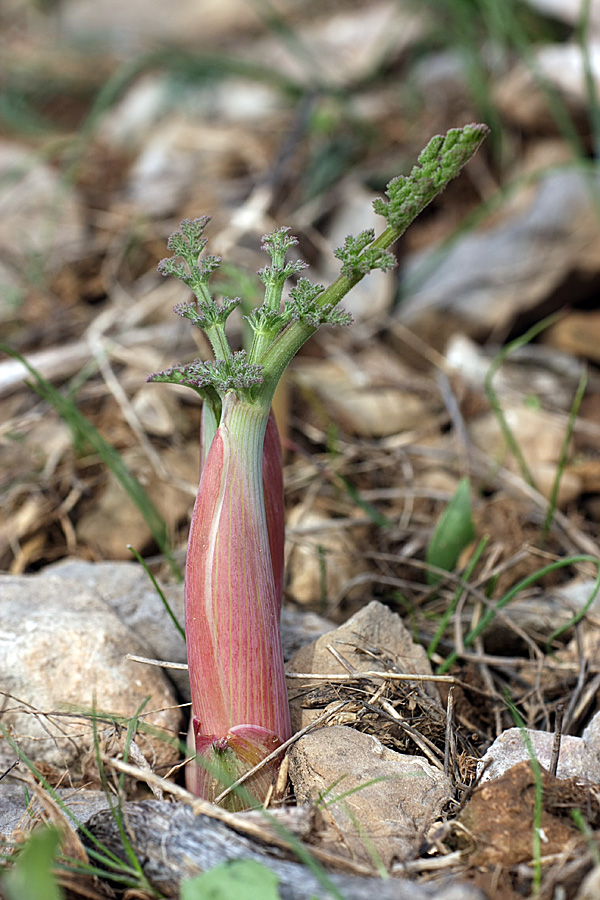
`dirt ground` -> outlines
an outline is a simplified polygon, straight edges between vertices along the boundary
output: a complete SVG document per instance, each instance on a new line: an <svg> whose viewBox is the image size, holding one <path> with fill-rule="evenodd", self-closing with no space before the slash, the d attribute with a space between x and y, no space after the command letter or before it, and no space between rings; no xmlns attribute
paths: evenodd
<svg viewBox="0 0 600 900"><path fill-rule="evenodd" d="M11 1L0 12L0 328L0 571L32 574L63 558L132 560L130 544L165 581L183 564L187 531L198 479L200 406L192 392L146 383L147 374L210 352L171 311L186 289L155 271L180 220L210 214L209 250L225 259L212 284L223 295L243 297L243 314L260 300L261 235L289 224L317 281L337 276L333 248L364 227L382 228L369 205L394 175L408 172L431 135L474 121L486 121L492 133L475 159L411 227L396 249L398 268L365 279L345 304L356 320L351 328L323 329L298 354L275 398L284 449L287 529L285 602L340 623L375 598L400 615L416 641L429 650L433 669L456 675L457 802L426 858L450 859L448 869L500 900L529 896L578 898L583 877L598 863L598 787L543 774L543 851L539 884L532 849L536 784L528 763L476 790L475 762L498 735L516 725L578 737L599 709L598 606L572 597L598 575L600 516L600 313L596 299L600 276L597 91L580 46L593 46L596 9L550 14L542 4L508 3L495 19L496 3L435 2L181 3L168 15L160 4ZM444 575L431 548L437 525L466 477L473 526ZM443 751L448 736L421 711L419 730ZM241 348L247 325L236 313L231 320L231 340ZM567 60L579 51L570 81ZM592 37L580 42L582 22ZM429 878L427 864L414 877Z"/></svg>

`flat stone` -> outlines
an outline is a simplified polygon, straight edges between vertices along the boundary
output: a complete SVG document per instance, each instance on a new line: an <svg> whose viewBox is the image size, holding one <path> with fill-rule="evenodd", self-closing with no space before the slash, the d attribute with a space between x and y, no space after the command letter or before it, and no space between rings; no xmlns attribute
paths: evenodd
<svg viewBox="0 0 600 900"><path fill-rule="evenodd" d="M126 658L126 654L146 655L146 648L97 595L77 582L49 575L19 576L0 575L0 684L4 693L2 723L30 759L38 765L43 763L59 774L66 769L78 774L85 762L86 754L93 758L93 730L91 718L75 714L84 710L130 717L143 708L142 720L171 735L179 733L181 717L176 696L160 669L135 663ZM158 738L138 733L136 740L142 753L161 772L178 758L177 750ZM109 748L119 748L122 737L106 719L99 719L98 726L100 740ZM14 751L3 739L0 743L0 766L14 762Z"/></svg>
<svg viewBox="0 0 600 900"><path fill-rule="evenodd" d="M314 609L326 609L331 604L335 606L340 596L352 597L352 589L346 587L363 569L355 539L355 530L337 526L333 517L300 502L288 515L286 525L286 570L287 592L297 604L310 606ZM334 626L330 622L330 627L324 630L329 631Z"/></svg>
<svg viewBox="0 0 600 900"><path fill-rule="evenodd" d="M80 540L94 549L100 558L129 560L131 556L128 546L134 536L136 547L140 552L154 543L152 532L141 510L127 492L115 474L111 472L98 499L92 508L79 519L78 534ZM190 511L192 504L190 495L173 484L169 484L157 478L150 461L140 448L133 448L122 453L123 461L145 486L146 493L164 520L168 533L174 531L176 526ZM180 448L167 448L162 455L162 464L180 479L190 484L195 484L198 473L198 449L195 441Z"/></svg>
<svg viewBox="0 0 600 900"><path fill-rule="evenodd" d="M290 776L298 802L316 804L321 814L325 830L323 840L355 859L372 862L378 858L385 867L413 856L430 826L439 816L452 794L451 784L445 775L422 758L399 754L385 747L374 737L344 726L334 726L315 730L299 739L290 752Z"/></svg>
<svg viewBox="0 0 600 900"><path fill-rule="evenodd" d="M30 148L11 142L0 142L0 176L3 186L0 196L0 248L2 256L12 260L14 268L30 265L33 256L43 259L49 268L56 269L66 261L77 257L83 248L86 238L82 209L76 194L52 167L34 158Z"/></svg>
<svg viewBox="0 0 600 900"><path fill-rule="evenodd" d="M597 712L592 718L582 733L582 739L594 754L600 757L600 712Z"/></svg>
<svg viewBox="0 0 600 900"><path fill-rule="evenodd" d="M481 776L482 782L498 779L514 766L530 759L529 753L520 728L515 727L506 730L496 739L477 764L478 774L484 772ZM600 758L594 746L590 746L584 738L567 735L562 735L560 751L556 775L558 779L574 778L581 783L600 783ZM549 771L554 737L553 733L526 729L526 733L531 743L537 759L542 767Z"/></svg>
<svg viewBox="0 0 600 900"><path fill-rule="evenodd" d="M281 613L281 633L284 659L288 660L303 646L317 639L322 635L332 630L334 623L313 611L301 609L290 605L283 605Z"/></svg>
<svg viewBox="0 0 600 900"><path fill-rule="evenodd" d="M512 767L499 778L490 783L485 783L476 789L470 801L459 815L459 820L475 845L469 850L469 861L473 866L494 867L508 867L531 860L533 827L535 820L535 778L529 763L523 761ZM555 778L542 769L542 802L540 836L542 836L542 854L548 856L561 853L569 842L578 836L578 828L568 814L569 809L585 809L587 788L571 780ZM489 896L499 896L490 890Z"/></svg>

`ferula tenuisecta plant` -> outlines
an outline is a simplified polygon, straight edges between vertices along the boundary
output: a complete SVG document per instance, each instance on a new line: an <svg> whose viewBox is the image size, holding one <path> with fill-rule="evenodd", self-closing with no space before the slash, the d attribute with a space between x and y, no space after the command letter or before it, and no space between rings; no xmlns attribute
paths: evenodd
<svg viewBox="0 0 600 900"><path fill-rule="evenodd" d="M193 302L181 304L174 311L205 331L214 352L214 360L196 360L150 376L149 380L188 386L202 396L202 473L190 526L185 575L185 624L192 706L190 741L197 759L188 772L188 786L210 801L292 736L279 627L283 576L284 519L281 450L271 404L279 379L298 350L321 325L349 325L352 318L337 305L368 272L396 265L390 248L420 212L453 179L482 143L489 129L478 123L453 130L430 141L410 174L391 180L384 198L374 201L375 209L387 222L379 236L370 229L349 238L334 254L342 262L339 278L326 288L300 275L306 264L287 258L297 241L284 226L263 238L263 248L272 262L258 273L265 286L264 302L247 317L254 336L248 350L232 351L225 333L226 320L240 299L213 299L208 284L221 259L203 254L207 241L204 234L210 218L186 219L168 241L173 257L162 261L158 270L181 280L194 294ZM229 793L226 803L232 810L263 801L278 765L276 760L248 778L243 790ZM287 282L294 282L284 300L284 289Z"/></svg>

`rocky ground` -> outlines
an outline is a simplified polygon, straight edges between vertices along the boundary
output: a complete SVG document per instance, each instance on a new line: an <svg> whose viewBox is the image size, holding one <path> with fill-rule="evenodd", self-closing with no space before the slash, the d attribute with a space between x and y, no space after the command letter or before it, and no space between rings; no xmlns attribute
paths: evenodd
<svg viewBox="0 0 600 900"><path fill-rule="evenodd" d="M507 2L496 19L482 3L461 19L460 2L281 3L271 10L240 0L208 4L181 2L167 19L162 4L10 1L0 12L0 326L0 569L0 822L7 865L39 821L87 823L86 831L63 830L62 851L72 862L59 875L65 897L112 897L123 891L91 869L94 835L129 864L111 805L120 794L141 870L127 875L130 897L180 896L185 880L230 858L259 860L277 874L281 897L329 896L514 900L524 896L586 900L597 895L600 763L599 640L600 345L596 63L600 18L596 3ZM332 876L329 888L311 878L266 819L194 804L181 785L188 698L184 641L131 548L147 562L177 619L182 619L181 567L199 467L199 404L192 392L145 383L147 374L209 352L170 309L185 298L182 286L155 273L179 220L211 213L210 250L228 261L215 278L223 294L244 296L244 313L260 298L261 235L278 225L291 225L316 282L336 278L339 264L331 252L349 234L380 225L370 203L393 175L408 171L431 135L471 121L486 121L492 129L486 146L401 240L398 268L362 281L345 304L356 320L351 329L322 330L296 358L275 400L285 454L287 526L285 600L282 627L295 736L285 755L269 809ZM458 495L462 536L452 564L439 567L440 521ZM242 315L232 320L232 341L244 344Z"/></svg>

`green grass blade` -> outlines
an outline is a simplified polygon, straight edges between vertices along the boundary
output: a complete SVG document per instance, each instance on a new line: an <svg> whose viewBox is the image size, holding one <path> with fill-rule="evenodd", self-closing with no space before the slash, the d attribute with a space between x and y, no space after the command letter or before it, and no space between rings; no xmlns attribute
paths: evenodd
<svg viewBox="0 0 600 900"><path fill-rule="evenodd" d="M434 636L428 646L427 651L428 659L432 658L451 618L464 592L464 585L470 578L489 541L489 536L484 536L480 541L471 558L465 570L464 575L453 596L452 600L444 614Z"/></svg>
<svg viewBox="0 0 600 900"><path fill-rule="evenodd" d="M556 473L551 492L550 499L541 534L541 540L542 546L547 539L557 506L560 483L567 461L569 447L575 424L587 384L587 370L584 369L581 376L571 408L564 438L562 444Z"/></svg>
<svg viewBox="0 0 600 900"><path fill-rule="evenodd" d="M127 545L128 548L145 570L160 598L167 613L183 639L185 640L185 631L177 618L157 581L145 561L137 551L131 545Z"/></svg>
<svg viewBox="0 0 600 900"><path fill-rule="evenodd" d="M64 814L82 834L90 844L86 847L86 851L89 856L97 860L106 869L120 873L120 880L132 887L138 886L139 882L136 872L132 870L115 854L103 845L80 821L59 796L35 765L20 748L16 742L0 722L0 733L18 758L24 762L42 788L49 794Z"/></svg>
<svg viewBox="0 0 600 900"><path fill-rule="evenodd" d="M549 574L565 567L585 562L589 562L595 565L598 571L592 594L583 608L567 623L552 634L545 647L549 648L552 641L579 622L586 614L600 590L600 560L592 555L582 554L558 560L540 569L519 581L516 585L501 598L493 608L487 610L478 623L464 638L463 645L468 648L485 630L499 611L505 607L519 592L529 587ZM454 650L442 665L438 667L436 674L445 674L458 659L458 651Z"/></svg>
<svg viewBox="0 0 600 900"><path fill-rule="evenodd" d="M344 476L338 475L337 477L352 500L358 507L364 511L374 524L381 528L389 528L393 526L393 522L362 497L359 491L353 483Z"/></svg>
<svg viewBox="0 0 600 900"><path fill-rule="evenodd" d="M493 379L504 362L514 351L530 342L538 335L552 325L561 317L563 313L555 313L538 322L522 335L505 345L493 360L486 375L484 385L487 398L500 426L505 442L515 457L523 478L532 488L537 489L535 482L521 450L507 421L493 384Z"/></svg>

